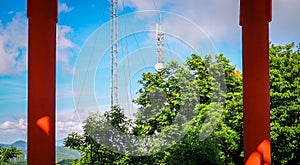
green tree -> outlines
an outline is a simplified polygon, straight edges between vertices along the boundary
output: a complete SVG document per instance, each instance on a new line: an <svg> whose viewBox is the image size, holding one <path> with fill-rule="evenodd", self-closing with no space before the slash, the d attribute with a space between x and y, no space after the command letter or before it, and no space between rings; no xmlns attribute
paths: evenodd
<svg viewBox="0 0 300 165"><path fill-rule="evenodd" d="M158 163L163 164L194 164L220 164L222 161L219 156L221 151L217 142L218 138L208 138L203 141L198 140L201 133L201 128L211 126L203 124L209 113L210 117L217 117L209 111L215 103L221 102L225 95L225 89L221 87L229 84L232 93L236 85L241 85L241 75L236 71L235 67L230 65L228 60L222 55L218 55L214 62L212 57L208 55L204 59L193 53L192 56L186 60L186 66L180 66L174 62L168 65L159 73L145 73L141 81L142 87L139 91L140 97L135 101L140 107L137 118L138 124L138 135L152 135L156 131L161 132L172 123L174 119L183 106L189 109L193 109L196 113L189 130L182 140L174 144L169 148L159 153L152 155ZM154 94L157 91L165 93L166 101ZM182 93L182 87L188 91L186 96ZM196 105L186 106L186 103L196 102ZM181 84L179 83L187 79L189 83ZM179 132L178 127L172 132ZM193 113L190 110L186 113ZM218 91L216 88L222 88ZM184 107L183 112L187 110ZM222 78L227 79L222 81ZM231 143L227 145L233 145ZM234 76L237 78L232 78ZM236 91L241 92L241 90ZM150 114L153 116L148 116Z"/></svg>
<svg viewBox="0 0 300 165"><path fill-rule="evenodd" d="M296 48L294 43L293 43L282 46L277 46L271 43L270 50L270 97L271 105L270 103L271 111L271 137L272 153L272 157L274 164L296 164L300 162L300 93L300 51L299 46Z"/></svg>
<svg viewBox="0 0 300 165"><path fill-rule="evenodd" d="M218 93L214 92L215 89L225 85L226 81L222 82L217 80L225 77L225 73L231 74L228 79L232 76L236 76L235 67L231 67L228 60L222 55L216 56L216 62L209 54L203 61L200 56L194 54L187 60L186 65L181 66L174 62L167 65L161 72L145 73L139 83L143 86L137 93L141 96L134 101L139 107L135 121L129 121L117 106L103 116L94 114L89 116L85 122L83 138L75 134L70 134L66 142L66 146L75 149L81 150L84 154L83 160L91 163L91 154L96 162L102 158L94 158L100 150L109 152L104 146L102 148L92 140L87 141L91 134L98 138L111 139L116 138L106 124L109 123L122 132L139 136L147 136L155 134L159 134L165 138L171 139L180 134L189 126L185 136L183 136L181 141L174 142L165 150L158 153L154 151L159 151L160 146L156 146L150 147L149 151L152 151L152 155L139 157L137 156L127 156L114 153L110 153L102 156L110 160L109 164L153 164L157 163L162 164L182 164L183 161L186 164L219 164L223 160L219 158L220 150L217 142L218 138L210 138L200 141L199 137L203 123L207 117L210 109L214 106L215 102L220 101L225 95L225 93ZM92 147L88 146L97 146L98 151L92 151ZM229 80L233 89L235 84ZM224 68L231 72L223 72ZM175 121L179 125L173 125ZM130 127L133 131L128 131ZM210 115L212 118L217 116Z"/></svg>
<svg viewBox="0 0 300 165"><path fill-rule="evenodd" d="M123 146L118 144L120 136L116 135L114 131L112 131L110 126L112 126L118 130L122 132L127 131L127 122L128 122L126 117L122 111L118 106L114 106L111 110L102 115L98 113L91 113L84 122L84 126L83 127L84 131L83 135L73 132L69 134L67 138L64 141L64 145L70 149L76 150L82 153L82 158L72 164L90 164L94 165L103 164L114 164L124 156L112 151L110 147L115 147ZM106 146L100 142L107 144L112 144L112 146Z"/></svg>
<svg viewBox="0 0 300 165"><path fill-rule="evenodd" d="M272 160L274 164L296 164L300 162L300 115L300 96L299 92L300 88L299 82L300 78L299 68L300 64L300 53L299 44L296 48L294 42L283 46L271 44L270 47L270 97L271 127L271 136ZM220 158L223 160L224 164L243 164L243 120L242 89L242 75L237 71L232 68L227 70L225 66L227 88L226 103L226 107L221 120L217 129L214 133L214 137L218 139L218 143L221 148L221 153Z"/></svg>
<svg viewBox="0 0 300 165"><path fill-rule="evenodd" d="M0 146L0 161L6 162L10 162L12 159L21 157L23 155L21 150L18 150L16 147L12 146L8 148L4 148Z"/></svg>
<svg viewBox="0 0 300 165"><path fill-rule="evenodd" d="M218 146L220 150L219 156L223 164L243 164L243 132L243 122L242 89L242 74L237 70L235 66L230 65L230 61L222 55L219 56L220 65L224 66L226 89L226 96L224 108L221 118L218 125L213 134L212 137L216 139Z"/></svg>
<svg viewBox="0 0 300 165"><path fill-rule="evenodd" d="M174 62L169 64L159 72L145 73L139 83L143 86L138 90L139 97L134 101L138 106L138 111L135 115L135 121L127 119L120 107L114 107L104 115L96 114L91 114L84 123L84 135L79 135L72 132L66 140L64 145L82 152L83 158L76 163L81 164L240 164L244 164L243 145L243 115L242 74L230 62L226 57L221 54L216 56L214 61L212 56L208 55L203 58L193 53L186 61L185 65L181 66ZM282 46L270 45L270 82L271 134L272 156L274 164L296 164L300 162L300 125L299 120L300 106L299 83L300 49L292 43ZM134 156L124 155L111 151L112 146L122 150L134 149L139 150L139 146L129 146L132 148L119 148L126 147L124 137L112 130L110 126L125 134L140 136L160 135L165 138L172 139L186 130L185 134L180 141L175 141L165 149L160 151L160 145L148 147L151 154L147 156ZM213 119L219 119L215 128L205 122L208 116ZM201 140L201 135L205 134L206 129L214 128L213 132L210 137ZM111 146L106 146L100 142L104 142L109 138ZM220 117L220 111L209 111L212 109L222 109ZM162 140L161 145L165 144Z"/></svg>
<svg viewBox="0 0 300 165"><path fill-rule="evenodd" d="M193 116L195 106L199 99L197 95L199 93L196 87L197 83L193 76L184 66L179 66L176 62L172 62L159 72L151 73L150 72L143 74L142 79L138 82L143 86L138 92L140 97L133 101L139 106L138 111L135 115L137 120L135 122L137 126L134 129L134 133L140 136L151 135L155 133L160 133L166 126L170 126L176 119L177 123L183 124L185 122L180 120L188 121L190 119L178 119L184 116L187 117ZM177 116L181 114L180 117Z"/></svg>

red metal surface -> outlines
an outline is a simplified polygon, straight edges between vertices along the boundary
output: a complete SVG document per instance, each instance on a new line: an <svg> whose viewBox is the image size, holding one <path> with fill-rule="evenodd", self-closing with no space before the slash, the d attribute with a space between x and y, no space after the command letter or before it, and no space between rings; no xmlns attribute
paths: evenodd
<svg viewBox="0 0 300 165"><path fill-rule="evenodd" d="M57 0L27 0L27 15L29 19L28 27L29 29L28 54L28 165L55 165L55 87L56 54L56 33L57 11Z"/></svg>
<svg viewBox="0 0 300 165"><path fill-rule="evenodd" d="M245 164L251 165L264 164L271 164L270 143L270 105L269 82L269 23L271 20L271 0L241 0L240 23L242 27L242 38L243 60L243 93L244 115L244 144Z"/></svg>

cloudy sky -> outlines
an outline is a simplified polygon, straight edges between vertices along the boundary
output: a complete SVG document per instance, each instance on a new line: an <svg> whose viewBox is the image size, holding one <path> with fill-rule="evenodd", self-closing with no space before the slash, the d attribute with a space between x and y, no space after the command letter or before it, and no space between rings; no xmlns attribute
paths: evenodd
<svg viewBox="0 0 300 165"><path fill-rule="evenodd" d="M191 53L195 50L187 48L191 45L196 49L202 49L202 43L208 42L213 45L217 52L222 53L229 58L234 65L241 71L241 28L239 24L239 0L123 0L119 0L119 12L120 16L138 11L150 11L157 10L167 12L172 14L163 14L162 22L163 28L167 33L165 42L166 52L174 52ZM105 24L110 20L110 5L108 1L102 0L87 0L83 2L74 0L60 0L59 5L59 20L57 28L57 124L57 138L62 140L69 132L80 130L80 122L83 118L74 110L80 111L78 99L73 102L73 78L81 72L75 69L81 68L79 60L83 55L84 49L95 35L105 38L105 34L109 34L109 24ZM26 0L0 0L0 135L0 143L11 143L17 140L26 140L27 104L27 35ZM300 0L273 0L273 19L270 25L270 40L276 44L284 44L292 42L300 43L300 17ZM124 43L120 42L118 51L123 52L120 57L125 57L131 52L136 52L140 49L150 47L155 51L155 24L159 22L153 20L153 16L150 12L146 16L142 14L121 18L119 22L120 30L129 31L140 25L144 25L143 27L146 32L125 36ZM101 85L94 85L98 92L96 98L99 108L108 108L109 80L105 75L109 75L108 66L109 56L104 51L102 60L98 63L96 70L98 75L103 75L94 79L101 81ZM197 31L206 37L199 40ZM131 18L142 22L130 23ZM180 23L181 19L187 23Z"/></svg>

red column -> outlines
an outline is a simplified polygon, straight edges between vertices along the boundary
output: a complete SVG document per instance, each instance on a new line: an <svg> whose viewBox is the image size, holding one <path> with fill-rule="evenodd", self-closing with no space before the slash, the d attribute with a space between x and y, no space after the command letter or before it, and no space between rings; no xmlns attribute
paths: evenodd
<svg viewBox="0 0 300 165"><path fill-rule="evenodd" d="M243 71L243 93L244 115L244 144L245 164L251 164L255 165L262 164L271 164L270 129L270 105L269 82L269 23L271 20L271 0L241 0L240 23L242 27Z"/></svg>
<svg viewBox="0 0 300 165"><path fill-rule="evenodd" d="M55 94L56 52L56 33L57 11L57 0L27 0L27 16L29 20L28 27L29 27L28 54L28 165L55 165Z"/></svg>

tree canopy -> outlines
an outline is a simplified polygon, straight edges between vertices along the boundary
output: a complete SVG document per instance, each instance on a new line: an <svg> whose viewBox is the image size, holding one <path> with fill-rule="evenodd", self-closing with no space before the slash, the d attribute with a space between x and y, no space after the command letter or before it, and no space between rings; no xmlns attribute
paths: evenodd
<svg viewBox="0 0 300 165"><path fill-rule="evenodd" d="M18 150L16 147L12 146L7 148L1 147L1 144L0 146L0 164L2 160L2 162L10 162L12 159L21 157L23 155L21 150Z"/></svg>
<svg viewBox="0 0 300 165"><path fill-rule="evenodd" d="M271 105L270 103L271 113L271 138L272 156L274 164L296 164L300 162L300 93L300 49L299 44L296 48L294 43L293 43L282 46L277 46L272 44L270 48L270 97Z"/></svg>
<svg viewBox="0 0 300 165"><path fill-rule="evenodd" d="M83 157L74 164L243 164L244 160L243 153L243 115L242 74L230 62L225 56L221 54L214 57L207 55L203 58L193 53L186 61L184 65L180 65L175 62L168 63L161 71L144 73L139 83L143 86L137 92L139 97L132 102L138 104L138 110L133 119L128 119L121 107L115 106L103 114L93 113L84 121L84 135L72 132L65 140L65 146L80 151ZM270 63L271 131L272 161L276 164L297 164L300 160L299 150L300 138L300 106L299 83L300 49L292 43L282 46L270 45ZM155 137L154 140L145 141L146 137Z"/></svg>

